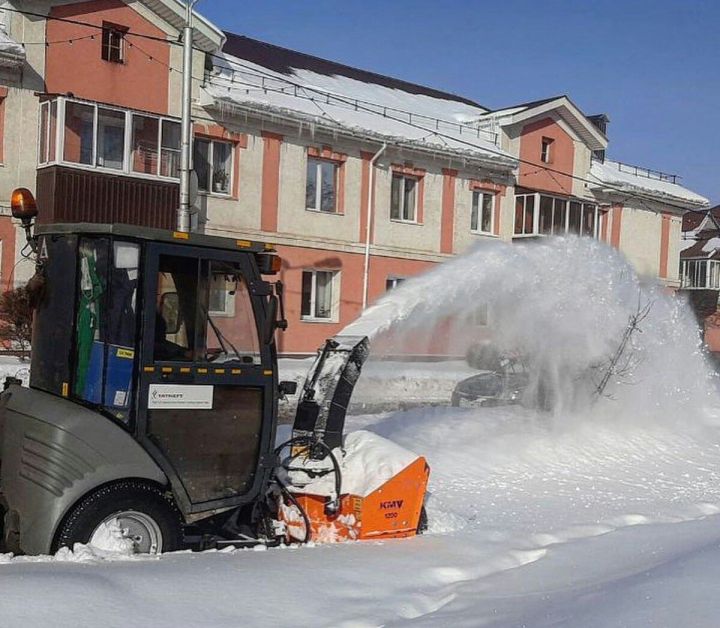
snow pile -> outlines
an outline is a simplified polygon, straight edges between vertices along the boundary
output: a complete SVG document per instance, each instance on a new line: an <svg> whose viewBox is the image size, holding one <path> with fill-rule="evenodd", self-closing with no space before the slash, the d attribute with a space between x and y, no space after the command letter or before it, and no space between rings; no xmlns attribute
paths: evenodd
<svg viewBox="0 0 720 628"><path fill-rule="evenodd" d="M418 455L375 433L363 430L358 430L347 435L343 444L343 452L335 451L334 453L340 465L341 473L341 493L366 497L399 473L417 459ZM317 495L334 495L334 473L329 473L313 480L301 488L299 492Z"/></svg>
<svg viewBox="0 0 720 628"><path fill-rule="evenodd" d="M602 184L607 184L612 188L630 192L641 193L656 198L660 201L667 200L679 202L686 207L706 207L710 205L708 199L678 184L648 176L644 176L621 170L623 166L617 162L607 160L603 163L593 160L590 173L591 178L598 181L598 187L603 188Z"/></svg>
<svg viewBox="0 0 720 628"><path fill-rule="evenodd" d="M466 254L406 282L388 294L344 330L342 334L370 336L371 352L404 349L417 354L432 349L462 354L477 341L490 342L505 355L519 355L531 373L525 402L553 408L557 418L572 421L589 414L613 419L682 421L690 410L716 398L709 385L710 374L704 359L695 321L685 302L666 294L658 285L641 281L625 258L612 248L588 238L567 237L511 245L499 242L482 242ZM489 326L478 329L473 323L478 308L489 310ZM623 347L623 339L633 318L638 324Z"/></svg>

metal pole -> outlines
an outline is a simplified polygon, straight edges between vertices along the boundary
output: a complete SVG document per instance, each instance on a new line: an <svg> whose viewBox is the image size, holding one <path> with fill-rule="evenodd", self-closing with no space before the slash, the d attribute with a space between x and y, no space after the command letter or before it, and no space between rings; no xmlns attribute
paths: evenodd
<svg viewBox="0 0 720 628"><path fill-rule="evenodd" d="M193 7L198 0L187 1L186 8L186 23L183 29L183 73L182 96L181 143L180 180L180 205L177 216L177 230L181 232L189 232L191 212L190 199L190 178L192 166L192 128L191 124L192 88L192 43L193 39L192 16Z"/></svg>
<svg viewBox="0 0 720 628"><path fill-rule="evenodd" d="M370 161L369 168L369 186L367 204L367 219L365 239L364 268L362 310L366 309L368 300L369 269L370 255L370 242L371 226L373 218L373 201L374 179L374 165L377 160L387 148L387 144L384 143L380 149L375 154Z"/></svg>

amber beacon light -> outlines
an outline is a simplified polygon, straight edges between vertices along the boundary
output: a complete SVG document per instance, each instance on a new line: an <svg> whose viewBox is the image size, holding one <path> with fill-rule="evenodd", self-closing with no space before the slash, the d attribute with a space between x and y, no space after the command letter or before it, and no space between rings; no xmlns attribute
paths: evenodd
<svg viewBox="0 0 720 628"><path fill-rule="evenodd" d="M13 218L20 219L25 224L31 222L38 214L37 204L33 195L27 188L17 188L12 192L11 199L11 210Z"/></svg>

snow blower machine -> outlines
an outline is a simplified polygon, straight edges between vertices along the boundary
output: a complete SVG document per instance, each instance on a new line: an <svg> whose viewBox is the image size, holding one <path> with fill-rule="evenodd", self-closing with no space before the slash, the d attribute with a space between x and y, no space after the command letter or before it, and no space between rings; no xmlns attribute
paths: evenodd
<svg viewBox="0 0 720 628"><path fill-rule="evenodd" d="M141 553L316 541L395 538L415 535L424 523L423 503L429 471L424 459L370 432L343 433L350 397L368 352L368 338L336 336L321 348L302 389L294 424L286 442L277 444L279 398L296 393L296 382L279 381L275 334L286 327L282 283L262 278L278 274L282 261L271 246L258 242L116 224L33 224L38 211L30 191L18 189L12 195L12 215L21 221L27 235L27 255L35 260L36 271L26 287L34 310L30 386L8 377L0 401L0 551L43 555L80 543Z"/></svg>

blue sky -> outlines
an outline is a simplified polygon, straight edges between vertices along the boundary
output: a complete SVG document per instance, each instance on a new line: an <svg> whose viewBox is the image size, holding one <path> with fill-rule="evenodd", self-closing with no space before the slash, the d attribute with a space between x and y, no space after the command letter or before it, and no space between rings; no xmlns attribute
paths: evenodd
<svg viewBox="0 0 720 628"><path fill-rule="evenodd" d="M682 175L682 183L720 204L720 126L715 114L720 106L720 3L716 0L611 1L509 0L490 2L451 0L374 0L354 1L201 0L197 9L223 29L373 71L463 95L493 108L565 93L587 114L606 112L609 116L610 158Z"/></svg>

